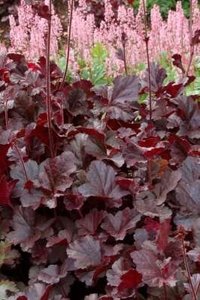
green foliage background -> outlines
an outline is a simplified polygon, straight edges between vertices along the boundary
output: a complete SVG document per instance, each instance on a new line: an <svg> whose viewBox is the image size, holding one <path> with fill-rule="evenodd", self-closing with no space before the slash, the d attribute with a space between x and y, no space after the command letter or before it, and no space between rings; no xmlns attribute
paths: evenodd
<svg viewBox="0 0 200 300"><path fill-rule="evenodd" d="M156 4L160 6L161 13L164 18L166 18L168 13L169 9L175 9L177 1L178 0L148 0L147 3L148 10L150 11L154 4ZM185 14L188 18L189 14L189 0L183 0L181 1L185 12ZM137 9L139 4L139 0L135 0L133 6L133 7ZM198 1L199 3L200 5L200 1Z"/></svg>

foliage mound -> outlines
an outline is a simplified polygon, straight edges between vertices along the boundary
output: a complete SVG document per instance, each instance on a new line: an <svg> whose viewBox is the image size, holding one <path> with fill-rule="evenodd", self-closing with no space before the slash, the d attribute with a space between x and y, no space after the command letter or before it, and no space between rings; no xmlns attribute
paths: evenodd
<svg viewBox="0 0 200 300"><path fill-rule="evenodd" d="M151 64L152 112L148 103L148 72L140 78L136 76L118 76L111 86L92 86L91 82L84 80L77 81L71 84L65 83L61 85L62 73L55 63L50 63L50 75L51 95L46 87L47 76L46 61L43 57L36 63L27 63L22 54L7 54L0 59L0 212L1 224L0 261L1 267L0 290L0 299L19 300L99 299L103 300L132 299L198 299L200 280L200 162L199 158L200 118L198 96L185 97L184 90L194 78L190 77L178 83L172 82L165 84L166 71L155 64ZM50 121L47 113L46 102L48 96L51 101Z"/></svg>

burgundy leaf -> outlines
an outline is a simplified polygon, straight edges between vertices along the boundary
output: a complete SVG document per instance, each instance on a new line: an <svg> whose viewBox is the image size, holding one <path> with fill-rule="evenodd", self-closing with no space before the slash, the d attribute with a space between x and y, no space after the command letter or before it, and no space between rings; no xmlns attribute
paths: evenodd
<svg viewBox="0 0 200 300"><path fill-rule="evenodd" d="M200 188L200 162L199 158L193 157L188 157L182 164L180 170L182 174L182 177L176 189L176 195L177 199L181 205L181 206L194 214L200 212L200 202L199 198Z"/></svg>
<svg viewBox="0 0 200 300"><path fill-rule="evenodd" d="M180 54L175 54L172 56L173 60L173 65L177 67L184 73L185 73L185 70L182 63L182 58Z"/></svg>
<svg viewBox="0 0 200 300"><path fill-rule="evenodd" d="M155 94L162 86L164 81L167 76L165 69L160 67L159 65L155 63L151 63L150 67L151 87L152 90ZM144 76L143 83L144 87L148 87L149 86L148 79L148 71L145 72L145 78Z"/></svg>
<svg viewBox="0 0 200 300"><path fill-rule="evenodd" d="M67 253L69 257L75 260L75 265L76 269L84 269L91 266L96 266L101 263L101 250L100 243L97 239L96 241L92 236L87 236L75 241L69 245L69 248L67 249Z"/></svg>
<svg viewBox="0 0 200 300"><path fill-rule="evenodd" d="M63 273L61 269L58 265L49 265L48 267L41 270L38 275L38 280L47 284L51 284L51 285L59 282L61 278L66 276L67 271L66 271Z"/></svg>
<svg viewBox="0 0 200 300"><path fill-rule="evenodd" d="M160 224L159 234L157 238L157 246L158 250L163 251L166 249L168 243L168 239L170 231L170 221L169 219L164 221Z"/></svg>
<svg viewBox="0 0 200 300"><path fill-rule="evenodd" d="M27 183L26 183L24 188L20 197L20 201L23 207L30 207L34 209L34 210L38 208L40 205L42 201L42 199L44 195L42 191L38 189L34 188L27 188Z"/></svg>
<svg viewBox="0 0 200 300"><path fill-rule="evenodd" d="M77 89L81 89L85 92L87 96L93 96L93 91L92 93L91 89L93 86L91 82L87 80L82 80L84 79L77 81L73 83L73 88Z"/></svg>
<svg viewBox="0 0 200 300"><path fill-rule="evenodd" d="M11 195L14 188L17 182L16 180L11 181L7 181L5 177L3 175L0 179L0 205L7 206L8 206L12 207L11 200Z"/></svg>
<svg viewBox="0 0 200 300"><path fill-rule="evenodd" d="M200 262L200 247L195 247L194 249L187 252L188 257L193 261L196 262Z"/></svg>
<svg viewBox="0 0 200 300"><path fill-rule="evenodd" d="M182 163L187 157L187 156L191 151L191 147L190 143L186 139L182 137L178 137L177 135L172 135L169 137L170 145L171 143L170 150L171 158L170 162L173 164Z"/></svg>
<svg viewBox="0 0 200 300"><path fill-rule="evenodd" d="M102 225L101 226L104 230L117 240L123 240L126 235L128 230L133 229L134 229L137 223L141 218L141 215L139 214L133 209L132 210L128 208L118 212L114 215L110 214L107 215Z"/></svg>
<svg viewBox="0 0 200 300"><path fill-rule="evenodd" d="M137 100L139 92L139 86L140 88L138 77L134 76L125 76L127 77L118 76L114 81L114 85L112 95L110 99L110 102L107 111L109 114L111 118L126 121L133 119L133 109L137 107Z"/></svg>
<svg viewBox="0 0 200 300"><path fill-rule="evenodd" d="M81 210L79 209L83 206L84 198L81 194L73 192L75 193L71 194L67 194L64 199L65 208L70 211L75 209L77 210Z"/></svg>
<svg viewBox="0 0 200 300"><path fill-rule="evenodd" d="M41 283L35 283L29 287L25 293L25 296L19 296L22 297L26 297L23 299L34 300L36 299L41 300L47 300L49 299L49 295L52 287L51 286L47 286Z"/></svg>
<svg viewBox="0 0 200 300"><path fill-rule="evenodd" d="M187 136L193 139L197 138L198 140L200 137L200 130L199 132L200 124L200 107L198 103L194 101L192 97L188 97L181 95L183 96L177 97L177 101L178 107L180 110L180 115L182 120L179 124L180 129L179 127L178 135L183 136Z"/></svg>
<svg viewBox="0 0 200 300"><path fill-rule="evenodd" d="M143 281L150 286L155 287L161 287L165 284L172 287L176 285L176 281L175 274L177 270L177 266L172 262L171 263L170 259L166 259L162 261L159 260L153 251L147 249L143 249L139 251L135 251L131 253L131 257L136 265L136 268L138 272L142 274Z"/></svg>
<svg viewBox="0 0 200 300"><path fill-rule="evenodd" d="M125 76L127 77L118 76L114 81L114 87L113 89L111 101L116 104L119 103L135 101L137 100L139 89L139 82L138 77L134 76Z"/></svg>
<svg viewBox="0 0 200 300"><path fill-rule="evenodd" d="M118 287L119 290L121 291L125 289L135 288L142 282L142 278L141 274L136 271L137 270L131 269L129 270L121 276L121 281Z"/></svg>
<svg viewBox="0 0 200 300"><path fill-rule="evenodd" d="M170 218L172 212L167 206L161 205L157 205L156 202L156 196L152 193L149 191L146 191L139 193L136 197L137 200L135 206L138 211L142 214L146 216L152 217L158 217L161 219L159 220L164 220Z"/></svg>
<svg viewBox="0 0 200 300"><path fill-rule="evenodd" d="M49 284L54 284L58 282L59 282L60 279L58 275L59 275L59 267L56 265L49 265L48 267L44 269L39 272L38 279L43 282Z"/></svg>
<svg viewBox="0 0 200 300"><path fill-rule="evenodd" d="M95 234L105 215L103 211L99 211L96 209L95 209L90 212L83 218L77 221L77 226L80 237L82 235L95 235Z"/></svg>
<svg viewBox="0 0 200 300"><path fill-rule="evenodd" d="M39 168L37 162L33 160L29 160L25 162L24 161L24 165L20 164L16 164L11 170L10 173L12 179L17 180L17 182L16 187L14 191L14 195L15 197L19 197L22 195L24 187L26 186L27 180L32 182L37 181L39 174Z"/></svg>
<svg viewBox="0 0 200 300"><path fill-rule="evenodd" d="M175 84L174 82L170 82L164 87L164 91L165 91L173 98L177 96L182 89L183 85L181 84Z"/></svg>
<svg viewBox="0 0 200 300"><path fill-rule="evenodd" d="M157 198L157 205L159 205L163 204L166 200L167 194L171 191L173 191L176 187L181 178L181 173L179 170L173 171L172 171L169 169L167 169L164 173L161 179L160 183L155 185L154 192L156 194Z"/></svg>
<svg viewBox="0 0 200 300"><path fill-rule="evenodd" d="M87 102L87 98L85 93L82 89L78 88L74 88L76 89L72 89L69 94L68 97L67 101L65 101L65 105L64 107L74 116L83 115L87 115L89 110L88 111Z"/></svg>
<svg viewBox="0 0 200 300"><path fill-rule="evenodd" d="M128 167L133 166L138 162L145 162L146 160L145 155L144 157L145 150L144 148L136 144L134 141L126 139L126 143L123 144L122 149L123 157L124 157Z"/></svg>
<svg viewBox="0 0 200 300"><path fill-rule="evenodd" d="M87 134L92 137L93 137L98 140L102 142L104 142L105 138L105 134L102 132L94 128L80 127L77 128L79 132Z"/></svg>
<svg viewBox="0 0 200 300"><path fill-rule="evenodd" d="M9 144L3 145L0 144L0 167L1 165L0 171L0 175L1 175L8 169L9 163L7 158L7 154L8 150L10 147L10 145Z"/></svg>
<svg viewBox="0 0 200 300"><path fill-rule="evenodd" d="M121 281L121 279L122 275L126 273L127 271L125 264L124 259L121 257L113 263L112 268L108 270L106 274L108 282L109 285L115 287L113 286L118 287L120 285Z"/></svg>
<svg viewBox="0 0 200 300"><path fill-rule="evenodd" d="M191 299L193 297L194 293L194 291L197 297L197 299L199 298L200 294L200 274L198 273L196 273L191 276L191 284L189 283L185 283L184 285L186 289L189 293L191 295ZM192 283L192 288L191 286Z"/></svg>
<svg viewBox="0 0 200 300"><path fill-rule="evenodd" d="M54 158L50 158L44 161L40 166L39 180L41 185L43 188L54 192L54 193L59 192L63 193L68 188L72 185L73 180L70 176L72 173L76 171L75 160L75 158L72 152L66 151L61 154L61 155Z"/></svg>
<svg viewBox="0 0 200 300"><path fill-rule="evenodd" d="M52 286L48 286L45 291L44 293L40 299L41 300L49 300L49 296L52 289Z"/></svg>
<svg viewBox="0 0 200 300"><path fill-rule="evenodd" d="M130 193L124 190L123 190L116 184L115 179L115 172L113 168L100 161L93 161L90 165L89 170L87 174L87 180L88 182L80 186L78 190L82 195L86 197L95 196L106 198L111 198L115 200L117 200Z"/></svg>
<svg viewBox="0 0 200 300"><path fill-rule="evenodd" d="M58 244L61 245L61 244L65 245L71 242L72 240L73 233L71 228L67 228L69 229L64 229L60 231L59 232L57 236L53 236L49 237L48 241L46 245L47 248L48 246L48 248Z"/></svg>
<svg viewBox="0 0 200 300"><path fill-rule="evenodd" d="M16 62L18 62L25 61L24 56L20 54L14 53L8 53L7 57L12 60Z"/></svg>
<svg viewBox="0 0 200 300"><path fill-rule="evenodd" d="M198 30L200 29L196 30L193 37L192 38L192 45L194 46L200 43L200 30Z"/></svg>
<svg viewBox="0 0 200 300"><path fill-rule="evenodd" d="M20 206L18 209L17 208L13 217L12 224L13 231L10 232L7 236L8 240L13 244L15 245L20 244L24 250L32 248L35 242L39 239L41 234L40 234L39 230L35 228L35 215L33 210L31 209L24 209Z"/></svg>
<svg viewBox="0 0 200 300"><path fill-rule="evenodd" d="M47 20L49 20L51 17L49 10L49 9L48 5L40 4L41 5L37 4L34 4L36 5L32 5L32 7L39 16Z"/></svg>

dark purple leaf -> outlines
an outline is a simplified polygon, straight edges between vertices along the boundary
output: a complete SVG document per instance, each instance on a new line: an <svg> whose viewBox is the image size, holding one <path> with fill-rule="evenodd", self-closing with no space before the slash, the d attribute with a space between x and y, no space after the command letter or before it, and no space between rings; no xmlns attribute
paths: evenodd
<svg viewBox="0 0 200 300"><path fill-rule="evenodd" d="M136 265L136 269L140 274L141 272L142 276L143 282L147 284L152 287L161 287L165 284L168 286L174 287L175 286L177 281L175 277L175 274L177 270L177 268L176 264L170 261L170 259L164 259L163 261L159 260L155 253L151 250L146 249L142 249L142 250L132 252L131 257Z"/></svg>
<svg viewBox="0 0 200 300"><path fill-rule="evenodd" d="M7 171L9 164L7 157L7 153L9 148L10 148L10 145L9 144L1 145L0 143L0 167L1 165L0 171L0 175L3 175L4 172Z"/></svg>
<svg viewBox="0 0 200 300"><path fill-rule="evenodd" d="M65 208L70 211L76 209L74 210L79 210L82 206L84 201L84 197L81 194L73 192L75 193L71 194L67 194L64 199Z"/></svg>
<svg viewBox="0 0 200 300"><path fill-rule="evenodd" d="M77 225L79 234L80 236L85 235L95 235L97 230L97 229L101 223L104 217L104 213L103 211L99 211L95 209L94 209L83 218L77 221Z"/></svg>
<svg viewBox="0 0 200 300"><path fill-rule="evenodd" d="M188 157L182 164L182 165L180 169L182 176L182 177L176 189L176 196L183 209L186 209L194 214L196 214L200 212L200 202L199 198L200 188L200 162L199 158L193 157Z"/></svg>
<svg viewBox="0 0 200 300"><path fill-rule="evenodd" d="M69 257L75 260L75 265L77 269L84 269L91 266L96 266L100 264L101 262L101 251L100 242L92 237L90 236L85 236L79 240L75 240L74 242L70 244L68 250L67 248L67 253Z"/></svg>
<svg viewBox="0 0 200 300"><path fill-rule="evenodd" d="M114 200L118 200L130 193L127 191L123 190L116 184L115 177L115 172L113 168L100 161L94 161L90 164L89 169L87 175L87 183L84 184L80 186L78 190L83 196L87 197L94 196L106 198L110 198Z"/></svg>
<svg viewBox="0 0 200 300"><path fill-rule="evenodd" d="M63 273L63 270L57 265L49 265L48 267L41 270L38 275L38 280L42 282L47 284L51 284L51 285L59 282L61 278L65 277L67 273L66 269Z"/></svg>
<svg viewBox="0 0 200 300"><path fill-rule="evenodd" d="M136 197L137 200L135 204L136 209L142 214L146 216L152 217L159 217L161 221L162 220L169 219L171 216L172 212L167 206L161 205L157 205L156 202L156 197L152 192L148 191L144 191L144 192L139 193Z"/></svg>
<svg viewBox="0 0 200 300"><path fill-rule="evenodd" d="M66 151L61 154L61 155L54 158L50 158L46 160L40 165L39 178L40 183L43 188L47 190L51 191L54 193L64 193L68 187L69 188L72 184L74 180L69 176L76 171L75 160L75 158L72 152Z"/></svg>
<svg viewBox="0 0 200 300"><path fill-rule="evenodd" d="M65 229L60 231L59 232L57 236L53 236L49 237L48 241L46 245L47 248L51 247L55 245L62 245L60 244L64 245L68 244L73 241L72 240L73 235L72 228L67 228L69 229Z"/></svg>
<svg viewBox="0 0 200 300"><path fill-rule="evenodd" d="M134 76L125 76L127 77L118 76L114 81L114 85L111 97L109 97L109 104L107 108L107 112L108 112L111 118L126 121L133 119L133 110L138 107L137 102L139 91L140 86L138 77Z"/></svg>
<svg viewBox="0 0 200 300"><path fill-rule="evenodd" d="M169 169L167 169L164 173L161 179L160 183L156 184L154 190L154 192L157 197L157 205L161 205L162 204L166 201L167 195L170 191L173 191L176 187L181 178L181 173L179 170L173 171L172 171Z"/></svg>
<svg viewBox="0 0 200 300"><path fill-rule="evenodd" d="M192 38L192 45L194 46L200 43L200 30L198 30L200 29L196 30L193 37Z"/></svg>
<svg viewBox="0 0 200 300"><path fill-rule="evenodd" d="M14 188L17 182L16 180L10 181L6 180L6 179L3 175L0 179L0 205L7 206L8 206L12 207L11 200L11 195Z"/></svg>
<svg viewBox="0 0 200 300"><path fill-rule="evenodd" d="M24 294L23 292L24 295L20 295L17 299L18 300L26 300L24 299L33 300L37 299L40 300L47 300L49 299L50 289L51 291L51 286L46 286L45 284L41 283L34 283L34 284L29 286L26 290Z"/></svg>
<svg viewBox="0 0 200 300"><path fill-rule="evenodd" d="M191 138L195 138L199 139L200 137L200 130L199 132L200 124L200 111L199 104L192 99L192 97L191 97L182 96L177 98L178 106L181 111L181 116L183 121L178 124L180 128L178 132L178 135L183 136L187 135Z"/></svg>
<svg viewBox="0 0 200 300"><path fill-rule="evenodd" d="M12 224L13 231L10 232L7 237L10 242L15 245L20 244L25 251L33 247L34 243L40 238L41 234L37 228L35 228L35 215L33 210L28 208L24 209L20 206L18 209L17 208L13 217Z"/></svg>
<svg viewBox="0 0 200 300"><path fill-rule="evenodd" d="M11 178L18 181L17 182L16 187L14 191L14 195L15 197L19 197L22 195L24 187L26 186L27 180L33 182L37 181L38 180L39 172L39 168L37 162L32 160L29 160L23 163L25 164L23 166L20 162L20 164L17 164L11 169L10 174Z"/></svg>
<svg viewBox="0 0 200 300"><path fill-rule="evenodd" d="M138 162L146 162L146 159L144 155L146 149L136 144L134 140L129 140L127 139L125 143L122 146L122 150L123 156L125 160L128 167L133 166Z"/></svg>
<svg viewBox="0 0 200 300"><path fill-rule="evenodd" d="M117 240L123 240L127 234L128 230L133 230L135 227L137 223L141 218L141 215L136 212L136 211L132 209L127 208L123 210L118 212L114 215L112 214L108 214L105 219L102 225L101 226L104 230Z"/></svg>
<svg viewBox="0 0 200 300"><path fill-rule="evenodd" d="M32 7L39 16L47 20L51 19L51 15L50 14L48 5L40 4L36 4L32 5Z"/></svg>
<svg viewBox="0 0 200 300"><path fill-rule="evenodd" d="M184 73L185 73L185 70L182 63L182 58L180 54L174 54L172 57L173 61L173 65L177 67Z"/></svg>
<svg viewBox="0 0 200 300"><path fill-rule="evenodd" d="M125 76L127 77L118 76L114 81L114 85L111 100L113 105L114 104L128 102L132 102L136 101L138 96L139 90L139 82L138 77L134 76Z"/></svg>
<svg viewBox="0 0 200 300"><path fill-rule="evenodd" d="M152 92L156 93L162 86L164 81L167 76L165 69L160 67L158 64L152 63L151 62L150 68L151 86ZM149 81L148 77L149 77L148 71L146 71L145 74L145 76L143 80L143 86L145 87L149 87Z"/></svg>
<svg viewBox="0 0 200 300"><path fill-rule="evenodd" d="M157 240L157 246L158 250L163 251L166 249L168 243L168 239L170 231L170 220L168 220L170 219L166 220L160 224L159 233Z"/></svg>

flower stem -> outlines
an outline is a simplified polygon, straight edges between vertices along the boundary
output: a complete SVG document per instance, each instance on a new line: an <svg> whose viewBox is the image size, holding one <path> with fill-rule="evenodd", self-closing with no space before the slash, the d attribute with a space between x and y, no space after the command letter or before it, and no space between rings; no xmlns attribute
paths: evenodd
<svg viewBox="0 0 200 300"><path fill-rule="evenodd" d="M169 299L167 297L167 292L166 285L165 282L163 286L164 292L164 300L165 300Z"/></svg>
<svg viewBox="0 0 200 300"><path fill-rule="evenodd" d="M198 300L197 297L194 287L192 282L191 275L188 262L187 257L186 251L185 248L184 239L182 238L181 240L182 244L182 248L183 258L184 264L188 277L189 284L190 286L192 295L190 296L192 296L192 300Z"/></svg>
<svg viewBox="0 0 200 300"><path fill-rule="evenodd" d="M51 117L52 119L51 104L51 83L50 64L50 55L51 35L51 22L52 4L52 0L49 0L49 12L50 16L48 19L48 26L47 37L46 56L46 97L47 117L48 129L49 145L50 153L51 157L54 157L53 143L52 128L52 124Z"/></svg>
<svg viewBox="0 0 200 300"><path fill-rule="evenodd" d="M67 75L69 63L70 50L71 38L72 27L73 13L74 4L74 0L71 0L70 11L69 21L68 30L68 34L67 47L66 60L66 64L64 73L61 84L60 85L58 89L60 90L63 86Z"/></svg>
<svg viewBox="0 0 200 300"><path fill-rule="evenodd" d="M15 143L14 141L13 146L17 153L20 161L21 163L22 168L24 173L24 178L25 176L26 181L30 181L29 180L26 169L23 158L18 147Z"/></svg>
<svg viewBox="0 0 200 300"><path fill-rule="evenodd" d="M151 79L151 70L150 63L149 46L149 39L148 32L147 15L145 1L146 0L142 0L143 7L144 21L144 26L145 24L144 31L144 38L146 50L147 63L148 75L149 94L149 116L150 122L152 119L152 96Z"/></svg>
<svg viewBox="0 0 200 300"><path fill-rule="evenodd" d="M189 25L189 30L190 46L190 54L189 61L186 72L186 76L188 76L192 62L194 54L194 46L192 42L193 34L192 24L193 22L193 11L192 0L190 0L190 10Z"/></svg>

